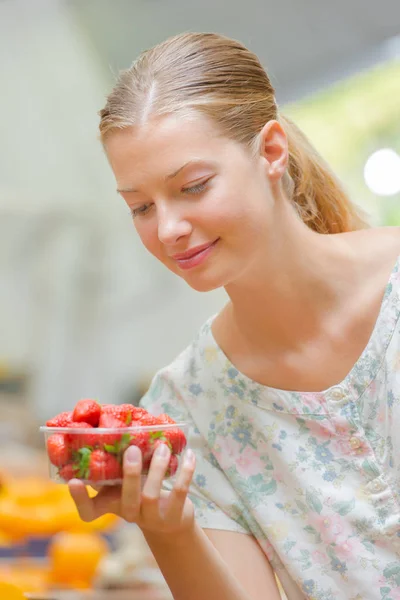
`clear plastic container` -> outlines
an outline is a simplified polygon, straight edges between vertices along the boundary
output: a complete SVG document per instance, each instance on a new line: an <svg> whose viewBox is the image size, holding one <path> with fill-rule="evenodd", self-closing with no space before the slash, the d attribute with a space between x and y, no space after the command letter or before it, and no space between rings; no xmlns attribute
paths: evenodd
<svg viewBox="0 0 400 600"><path fill-rule="evenodd" d="M59 483L65 483L74 478L82 480L85 484L108 485L116 485L122 483L122 461L125 450L132 445L138 446L142 454L142 475L147 476L153 454L159 444L167 444L171 452L170 462L165 478L173 477L179 466L181 457L187 445L188 423L177 423L167 424L111 428L39 427L45 437L45 442L49 463L49 473L52 480Z"/></svg>

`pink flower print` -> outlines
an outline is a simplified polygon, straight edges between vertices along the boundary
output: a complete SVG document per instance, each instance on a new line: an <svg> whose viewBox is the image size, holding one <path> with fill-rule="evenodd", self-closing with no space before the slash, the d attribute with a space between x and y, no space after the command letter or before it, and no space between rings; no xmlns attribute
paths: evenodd
<svg viewBox="0 0 400 600"><path fill-rule="evenodd" d="M269 442L261 441L257 446L257 450L259 455L269 455L271 448L270 449L270 444L267 443Z"/></svg>
<svg viewBox="0 0 400 600"><path fill-rule="evenodd" d="M319 421L309 420L306 424L312 435L317 436L319 440L324 440L332 438L333 435L335 435L335 430L334 425L327 420Z"/></svg>
<svg viewBox="0 0 400 600"><path fill-rule="evenodd" d="M336 544L335 551L338 558L343 561L347 561L352 558L355 558L361 554L366 550L358 538L353 537Z"/></svg>
<svg viewBox="0 0 400 600"><path fill-rule="evenodd" d="M313 515L312 519L315 527L319 532L324 543L328 544L332 543L339 544L346 540L351 533L351 529L348 523L338 515Z"/></svg>
<svg viewBox="0 0 400 600"><path fill-rule="evenodd" d="M383 549L387 548L388 545L388 541L385 539L376 539L374 542L375 547L379 548L383 548Z"/></svg>
<svg viewBox="0 0 400 600"><path fill-rule="evenodd" d="M317 550L312 553L312 558L313 562L317 564L322 565L329 563L329 558L325 553L318 550Z"/></svg>
<svg viewBox="0 0 400 600"><path fill-rule="evenodd" d="M345 437L332 440L332 450L336 453L343 455L365 455L370 453L368 442L357 436L353 436L350 434Z"/></svg>
<svg viewBox="0 0 400 600"><path fill-rule="evenodd" d="M300 394L300 398L303 406L307 407L311 413L321 414L321 407L325 403L324 399L323 394L319 393L314 393L308 392L310 393L304 393ZM304 412L303 410L300 412Z"/></svg>
<svg viewBox="0 0 400 600"><path fill-rule="evenodd" d="M336 436L341 436L343 437L350 434L350 429L348 425L337 425L336 428Z"/></svg>
<svg viewBox="0 0 400 600"><path fill-rule="evenodd" d="M396 588L391 590L390 593L390 597L394 600L400 600L400 587L396 587Z"/></svg>
<svg viewBox="0 0 400 600"><path fill-rule="evenodd" d="M226 437L221 436L217 436L215 442L214 453L222 469L227 469L236 463L238 457L240 453L241 445L232 438L232 436Z"/></svg>
<svg viewBox="0 0 400 600"><path fill-rule="evenodd" d="M242 452L241 452L236 460L236 467L239 474L243 477L247 477L261 473L264 471L264 465L261 460L259 454L255 450L248 446L246 446Z"/></svg>
<svg viewBox="0 0 400 600"><path fill-rule="evenodd" d="M385 408L381 410L378 414L378 421L381 423L385 422L387 418L387 413L386 406Z"/></svg>
<svg viewBox="0 0 400 600"><path fill-rule="evenodd" d="M282 483L284 481L282 473L274 471L273 473L273 477L277 482Z"/></svg>

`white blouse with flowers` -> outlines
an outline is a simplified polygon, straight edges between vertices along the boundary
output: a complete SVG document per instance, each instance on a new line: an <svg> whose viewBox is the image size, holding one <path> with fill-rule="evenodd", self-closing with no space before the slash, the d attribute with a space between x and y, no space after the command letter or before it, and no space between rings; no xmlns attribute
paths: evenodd
<svg viewBox="0 0 400 600"><path fill-rule="evenodd" d="M214 340L211 330L212 318L203 326L192 344L169 366L157 374L141 404L155 415L165 411L176 420L188 421L191 425L189 444L196 451L197 465L190 496L195 506L197 520L202 527L242 532L254 536L272 564L290 600L400 600L400 256L388 282L378 319L366 348L348 375L340 384L318 393L284 391L258 384L239 372L227 358Z"/></svg>

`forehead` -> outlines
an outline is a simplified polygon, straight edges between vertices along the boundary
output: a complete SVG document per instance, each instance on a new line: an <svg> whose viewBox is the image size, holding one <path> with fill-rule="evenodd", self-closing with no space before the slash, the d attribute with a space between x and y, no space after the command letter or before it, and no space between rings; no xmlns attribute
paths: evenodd
<svg viewBox="0 0 400 600"><path fill-rule="evenodd" d="M127 128L112 133L106 143L106 150L112 168L119 185L139 183L142 177L153 176L164 176L169 172L179 168L189 160L214 160L224 155L233 142L221 135L217 127L208 119L200 115L190 119L168 116L152 120L144 125Z"/></svg>

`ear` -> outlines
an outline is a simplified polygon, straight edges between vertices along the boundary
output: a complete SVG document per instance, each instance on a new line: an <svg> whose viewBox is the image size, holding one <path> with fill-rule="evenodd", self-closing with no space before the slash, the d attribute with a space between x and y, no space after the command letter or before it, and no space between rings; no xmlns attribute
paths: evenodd
<svg viewBox="0 0 400 600"><path fill-rule="evenodd" d="M288 142L287 137L280 123L274 119L266 123L260 133L260 155L264 158L266 165L266 173L271 183L276 183L282 178L287 168L289 156L288 151Z"/></svg>

